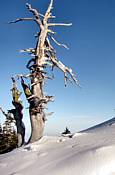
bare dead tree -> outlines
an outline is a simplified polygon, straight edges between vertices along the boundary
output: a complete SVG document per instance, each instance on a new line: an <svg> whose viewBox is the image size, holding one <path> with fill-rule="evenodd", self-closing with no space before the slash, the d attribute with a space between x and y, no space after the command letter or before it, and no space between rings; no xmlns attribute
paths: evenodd
<svg viewBox="0 0 115 175"><path fill-rule="evenodd" d="M29 70L29 75L18 75L21 79L22 86L24 90L27 99L30 105L29 104L29 109L31 124L32 131L31 133L30 142L33 142L40 139L42 137L44 128L45 120L45 116L44 109L48 102L51 101L53 97L44 94L43 89L44 83L47 78L50 78L46 69L48 67L52 68L57 67L63 72L64 75L65 87L68 80L75 83L79 86L80 86L76 76L76 74L74 74L72 69L65 66L62 62L58 60L55 50L51 44L51 40L55 42L58 45L64 47L68 49L67 45L61 44L52 36L56 33L52 30L53 27L58 26L70 26L73 24L69 23L54 23L48 22L52 19L56 17L52 15L53 4L53 0L51 0L47 10L45 14L44 15L40 14L38 10L34 9L31 5L27 3L26 6L28 10L32 13L32 18L19 18L15 20L10 22L11 23L16 23L22 21L33 21L37 24L38 28L38 32L36 36L37 40L35 48L30 48L21 50L21 52L26 52L32 55L32 59L28 61L27 67ZM30 87L26 84L24 78L29 78L31 83Z"/></svg>

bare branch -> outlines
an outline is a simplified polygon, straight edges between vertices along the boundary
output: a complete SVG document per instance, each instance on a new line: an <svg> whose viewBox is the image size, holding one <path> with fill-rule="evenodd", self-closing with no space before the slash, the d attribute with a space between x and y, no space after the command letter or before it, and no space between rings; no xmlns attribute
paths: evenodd
<svg viewBox="0 0 115 175"><path fill-rule="evenodd" d="M40 83L41 81L42 80L37 80L37 81L31 84L31 87L36 85ZM43 78L44 79L48 79L53 80L53 77L47 76L46 76L42 74ZM31 75L32 77L32 74Z"/></svg>
<svg viewBox="0 0 115 175"><path fill-rule="evenodd" d="M71 26L73 24L71 23L50 23L48 24L49 28L51 26Z"/></svg>
<svg viewBox="0 0 115 175"><path fill-rule="evenodd" d="M41 99L39 100L43 103L48 103L50 101L54 102L52 101L54 101L54 97L52 96L45 96Z"/></svg>
<svg viewBox="0 0 115 175"><path fill-rule="evenodd" d="M37 10L32 8L30 4L28 3L26 3L26 7L28 8L30 12L32 12L33 15L37 18L38 18L39 14Z"/></svg>
<svg viewBox="0 0 115 175"><path fill-rule="evenodd" d="M3 114L3 115L7 117L7 115L3 109L2 108L1 106L0 109Z"/></svg>
<svg viewBox="0 0 115 175"><path fill-rule="evenodd" d="M50 18L56 18L56 16L50 16Z"/></svg>
<svg viewBox="0 0 115 175"><path fill-rule="evenodd" d="M26 6L31 13L35 16L37 24L38 23L40 27L41 29L42 27L42 22L40 18L40 15L36 9L33 9L29 3L26 3Z"/></svg>
<svg viewBox="0 0 115 175"><path fill-rule="evenodd" d="M39 12L39 16L43 17L44 19L44 15L40 13Z"/></svg>
<svg viewBox="0 0 115 175"><path fill-rule="evenodd" d="M78 80L77 79L77 78L73 72L71 68L66 67L61 61L57 61L59 60L55 57L50 57L50 58L54 65L58 67L64 74L64 77L65 87L66 85L67 78L70 82L71 80L72 79L79 87L81 87ZM71 78L70 80L67 74L68 73L71 77Z"/></svg>
<svg viewBox="0 0 115 175"><path fill-rule="evenodd" d="M54 114L54 112L48 112L50 113L45 113L47 117L48 115L48 117Z"/></svg>
<svg viewBox="0 0 115 175"><path fill-rule="evenodd" d="M48 48L49 46L48 50L50 50L52 52L56 53L56 51L50 43L49 39L48 38L47 36L46 40L48 44Z"/></svg>
<svg viewBox="0 0 115 175"><path fill-rule="evenodd" d="M30 74L25 75L23 74L18 74L15 76L19 79L20 78L27 78L33 76Z"/></svg>
<svg viewBox="0 0 115 175"><path fill-rule="evenodd" d="M53 41L59 46L61 46L67 49L70 49L64 44L62 44L57 41L54 37L50 36Z"/></svg>
<svg viewBox="0 0 115 175"><path fill-rule="evenodd" d="M34 21L36 19L32 18L17 18L16 20L8 22L8 24L15 23L22 21L29 21L33 20Z"/></svg>
<svg viewBox="0 0 115 175"><path fill-rule="evenodd" d="M57 33L53 31L49 29L48 28L47 32L52 34L56 34Z"/></svg>
<svg viewBox="0 0 115 175"><path fill-rule="evenodd" d="M29 52L30 53L35 54L35 49L33 48L30 48L26 49L21 49L20 51L21 53L25 52Z"/></svg>
<svg viewBox="0 0 115 175"><path fill-rule="evenodd" d="M44 24L48 22L46 21L53 16L51 16L51 11L53 8L53 0L51 0L47 10L45 14L43 22Z"/></svg>
<svg viewBox="0 0 115 175"><path fill-rule="evenodd" d="M76 75L74 74L72 69L67 67L66 66L66 70L71 76L71 77L76 84L80 87L81 87L81 86L78 80L77 79Z"/></svg>
<svg viewBox="0 0 115 175"><path fill-rule="evenodd" d="M35 97L38 97L35 95L32 95L26 99L29 100Z"/></svg>
<svg viewBox="0 0 115 175"><path fill-rule="evenodd" d="M45 80L46 79L53 80L54 79L53 76L46 76L44 75Z"/></svg>

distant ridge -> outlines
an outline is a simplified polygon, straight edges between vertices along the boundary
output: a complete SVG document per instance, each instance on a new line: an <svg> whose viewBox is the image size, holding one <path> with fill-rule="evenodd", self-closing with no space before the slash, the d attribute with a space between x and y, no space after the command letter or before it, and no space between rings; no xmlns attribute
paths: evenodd
<svg viewBox="0 0 115 175"><path fill-rule="evenodd" d="M115 123L115 117L111 119L96 125L81 131L79 132L85 132L96 129L100 129L102 127L110 126Z"/></svg>

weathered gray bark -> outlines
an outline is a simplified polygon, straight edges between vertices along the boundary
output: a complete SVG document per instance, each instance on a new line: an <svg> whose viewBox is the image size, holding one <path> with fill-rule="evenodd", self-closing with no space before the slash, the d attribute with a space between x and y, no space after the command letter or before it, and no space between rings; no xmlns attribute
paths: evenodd
<svg viewBox="0 0 115 175"><path fill-rule="evenodd" d="M30 142L33 142L38 140L43 136L44 126L45 124L41 115L42 114L37 113L39 114L34 115L36 114L32 115L30 113L31 126L32 132L31 133Z"/></svg>

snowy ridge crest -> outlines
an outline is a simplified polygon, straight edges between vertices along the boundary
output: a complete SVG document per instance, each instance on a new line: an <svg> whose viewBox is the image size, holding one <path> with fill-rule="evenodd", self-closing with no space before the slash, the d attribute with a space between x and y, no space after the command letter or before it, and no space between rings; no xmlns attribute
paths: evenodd
<svg viewBox="0 0 115 175"><path fill-rule="evenodd" d="M115 125L115 117L113 118L102 123L101 123L89 128L79 132L86 132L92 130L98 129L102 129L104 127L109 127L107 126Z"/></svg>

